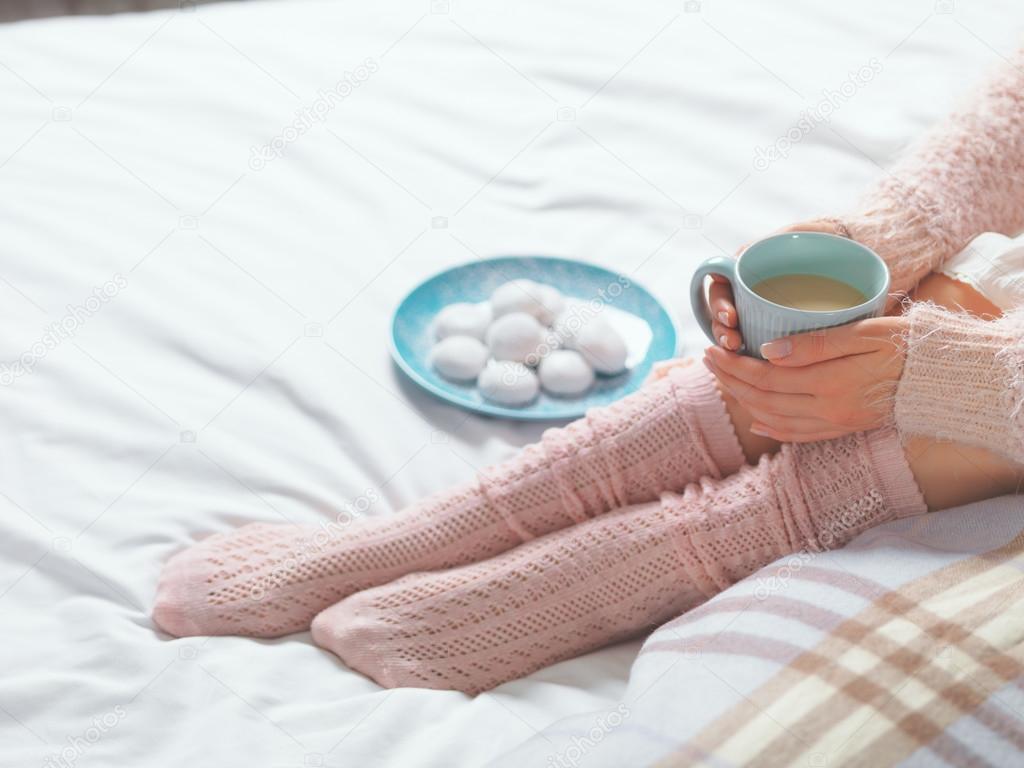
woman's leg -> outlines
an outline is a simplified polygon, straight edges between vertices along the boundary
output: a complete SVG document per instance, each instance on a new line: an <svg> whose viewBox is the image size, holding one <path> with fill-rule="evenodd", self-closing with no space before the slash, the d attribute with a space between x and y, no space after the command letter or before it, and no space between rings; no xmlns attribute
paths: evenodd
<svg viewBox="0 0 1024 768"><path fill-rule="evenodd" d="M723 480L704 479L681 494L665 493L659 502L626 508L538 539L489 560L446 571L413 574L386 585L355 594L317 615L312 624L314 642L385 687L429 687L477 693L551 664L636 635L698 605L717 592L788 553L838 548L869 527L898 518L934 510L1016 491L1022 475L1020 469L973 448L917 439L904 446L893 430L880 430L820 443L792 444Z"/></svg>
<svg viewBox="0 0 1024 768"><path fill-rule="evenodd" d="M414 574L387 585L356 594L321 613L313 622L313 640L383 685L449 688L476 693L558 661L634 635L688 609L778 557L803 549L835 549L874 524L937 509L1016 491L1021 469L989 453L953 444L914 438L904 446L891 428L814 444L777 445L754 442L744 427L746 416L734 401L725 401L746 453L765 453L757 465L720 480L704 479L681 494L665 493L659 503L628 508L539 539L490 560L443 572ZM980 313L991 313L991 306L959 285L937 278L924 281L916 298Z"/></svg>
<svg viewBox="0 0 1024 768"><path fill-rule="evenodd" d="M749 434L750 417L731 399L722 399L706 371L692 365L607 408L597 409L564 429L549 431L538 445L528 446L514 459L483 471L478 481L444 492L393 516L361 520L343 528L249 525L232 534L214 536L170 560L162 576L154 611L155 622L172 634L237 634L275 636L303 630L320 610L356 591L387 582L413 571L436 570L485 559L530 539L600 515L617 506L653 500L660 491L681 489L701 476L725 477L737 469L745 457L751 462L778 449L778 443ZM995 494L990 474L978 479L976 457L939 445L925 445L911 454L911 464L921 476L926 496L939 508L961 500ZM1006 468L1001 466L999 489L1008 487ZM956 295L957 304L973 297Z"/></svg>
<svg viewBox="0 0 1024 768"><path fill-rule="evenodd" d="M163 570L153 615L159 627L173 635L236 634L269 637L305 630L318 612L355 591L390 581L410 572L440 569L483 560L539 536L601 515L613 508L656 500L661 491L682 489L702 476L721 477L734 473L744 462L744 448L751 450L750 442L741 445L711 375L694 363L607 407L594 409L585 417L561 429L548 430L539 443L527 447L509 461L484 469L474 481L433 496L394 515L360 519L345 526L248 525L234 533L216 535L173 557Z"/></svg>
<svg viewBox="0 0 1024 768"><path fill-rule="evenodd" d="M985 450L952 442L920 437L914 437L904 441L904 452L930 510L935 511L1007 494L1020 493L1024 486L1024 468Z"/></svg>
<svg viewBox="0 0 1024 768"><path fill-rule="evenodd" d="M312 625L314 642L338 655L348 665L388 687L411 686L478 692L559 661L635 635L689 609L779 557L804 549L816 551L838 547L868 528L891 519L924 513L925 506L902 453L898 436L890 429L825 442L784 445L777 453L724 479L704 478L681 493L664 493L659 501L618 510L527 543L488 560L445 571L412 574L391 583L354 594L317 616Z"/></svg>

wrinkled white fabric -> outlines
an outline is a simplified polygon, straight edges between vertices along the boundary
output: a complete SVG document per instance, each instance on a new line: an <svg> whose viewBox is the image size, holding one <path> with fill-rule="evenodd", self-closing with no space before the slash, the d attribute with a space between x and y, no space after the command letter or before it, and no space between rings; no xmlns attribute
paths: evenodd
<svg viewBox="0 0 1024 768"><path fill-rule="evenodd" d="M300 635L268 643L236 638L171 640L154 632L148 613L161 563L198 538L254 521L333 522L344 509L383 515L536 441L546 425L519 425L460 413L402 379L384 345L392 306L423 277L481 255L546 254L580 257L620 271L660 293L680 316L689 352L707 344L691 320L685 288L695 264L791 221L848 209L884 165L998 59L992 50L1012 51L1024 11L1009 0L957 4L955 17L906 3L706 3L695 13L676 3L528 2L480 5L397 0L359 4L294 0L201 5L193 11L27 22L0 27L0 362L29 362L29 373L0 368L0 621L0 765L39 765L118 706L125 716L76 760L76 765L254 765L479 766L565 716L616 705L638 645L613 648L556 666L478 698L418 690L382 691ZM800 132L801 115L874 57L883 69L809 132ZM680 694L652 678L646 699L677 724ZM361 64L368 77L342 99L327 92ZM765 146L783 152L763 169L754 164ZM322 114L300 133L293 124L306 109Z"/></svg>
<svg viewBox="0 0 1024 768"><path fill-rule="evenodd" d="M1000 233L988 232L978 236L963 250L943 266L942 273L971 286L1003 311L1024 306L1024 235L1009 237Z"/></svg>

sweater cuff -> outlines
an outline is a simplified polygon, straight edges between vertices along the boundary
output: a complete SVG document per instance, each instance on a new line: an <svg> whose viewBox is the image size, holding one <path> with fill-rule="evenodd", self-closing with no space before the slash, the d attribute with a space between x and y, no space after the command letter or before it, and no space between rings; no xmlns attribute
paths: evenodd
<svg viewBox="0 0 1024 768"><path fill-rule="evenodd" d="M747 462L724 401L717 387L715 377L702 365L692 364L687 367L670 369L669 374L675 386L676 395L687 410L695 416L706 450L718 472L717 477L726 477L735 473Z"/></svg>
<svg viewBox="0 0 1024 768"><path fill-rule="evenodd" d="M891 277L890 294L905 294L912 290L923 277L940 267L955 251L946 234L936 223L943 220L941 214L937 214L931 202L923 193L907 189L903 200L895 198L895 190L888 190L886 194L878 194L864 210L839 218L851 238L875 251L887 265Z"/></svg>
<svg viewBox="0 0 1024 768"><path fill-rule="evenodd" d="M925 500L911 470L897 431L891 425L866 433L865 444L876 478L877 485L885 501L887 510L897 519L922 514L928 511Z"/></svg>
<svg viewBox="0 0 1024 768"><path fill-rule="evenodd" d="M964 313L946 311L929 302L913 304L907 315L909 328L905 335L908 356L896 391L895 412L896 423L901 433L921 435L973 445L1002 454L1015 461L1024 461L1024 311L1019 311L994 321L981 320Z"/></svg>

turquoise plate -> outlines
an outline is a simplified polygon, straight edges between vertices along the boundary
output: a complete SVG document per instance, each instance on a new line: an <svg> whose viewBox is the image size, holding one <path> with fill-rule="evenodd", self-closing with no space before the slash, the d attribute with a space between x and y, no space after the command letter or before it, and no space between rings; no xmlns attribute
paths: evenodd
<svg viewBox="0 0 1024 768"><path fill-rule="evenodd" d="M588 263L560 258L532 256L508 256L476 261L446 270L420 283L400 303L394 313L391 326L391 350L396 363L414 382L442 399L475 412L517 420L563 420L581 417L588 408L609 404L638 389L657 361L675 356L679 334L670 312L648 291L631 278ZM599 376L596 385L580 398L555 397L542 392L535 401L517 409L493 403L483 398L473 383L464 384L447 381L429 366L428 357L434 341L432 320L444 306L457 302L478 302L486 300L497 286L507 281L524 277L558 288L582 315L599 311L625 338L629 351L626 371L613 377Z"/></svg>

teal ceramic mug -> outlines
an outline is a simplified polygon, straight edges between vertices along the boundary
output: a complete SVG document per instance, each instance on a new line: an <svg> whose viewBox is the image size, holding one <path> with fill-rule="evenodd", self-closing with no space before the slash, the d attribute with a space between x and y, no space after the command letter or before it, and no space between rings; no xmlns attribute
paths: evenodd
<svg viewBox="0 0 1024 768"><path fill-rule="evenodd" d="M691 303L698 323L714 344L712 321L705 295L705 277L714 274L726 277L731 282L741 333L744 340L743 354L761 358L760 345L775 338L839 325L881 315L885 309L890 282L889 272L884 262L874 251L853 240L835 235L812 232L790 232L770 236L751 244L735 259L719 256L707 259L696 269L691 282ZM822 311L799 309L774 303L753 292L752 287L763 280L784 275L815 275L834 279L853 287L868 299L863 303L838 310Z"/></svg>

